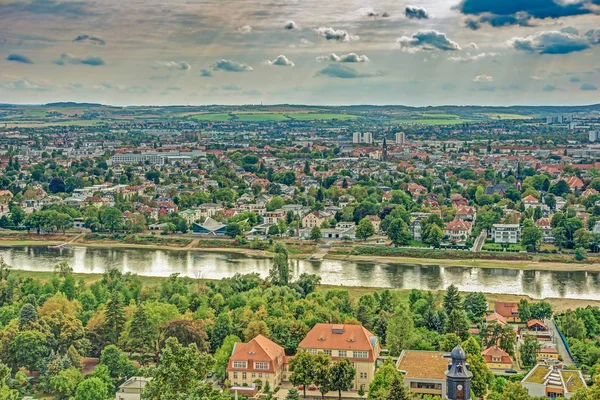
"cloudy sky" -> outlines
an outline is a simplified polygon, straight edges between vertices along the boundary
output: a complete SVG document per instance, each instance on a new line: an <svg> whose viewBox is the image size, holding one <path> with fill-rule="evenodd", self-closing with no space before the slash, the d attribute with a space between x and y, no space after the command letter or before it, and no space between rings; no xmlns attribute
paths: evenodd
<svg viewBox="0 0 600 400"><path fill-rule="evenodd" d="M279 103L312 104L395 104L418 105L467 104L498 105L525 104L586 104L600 101L600 0L388 0L173 0L168 2L152 0L0 0L0 103L40 103L56 101L96 102L120 105L143 104L272 104Z"/></svg>

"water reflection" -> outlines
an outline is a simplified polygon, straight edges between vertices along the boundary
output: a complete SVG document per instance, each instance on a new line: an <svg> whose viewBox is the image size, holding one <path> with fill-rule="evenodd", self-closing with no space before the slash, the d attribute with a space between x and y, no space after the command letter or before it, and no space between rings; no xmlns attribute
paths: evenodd
<svg viewBox="0 0 600 400"><path fill-rule="evenodd" d="M591 272L538 271L513 269L457 267L443 267L432 265L400 264L358 262L325 259L319 262L300 260L291 260L291 270L294 278L305 272L320 275L324 284L351 286L361 286L429 290L440 290L454 283L460 290L513 294L526 294L536 298L557 297L600 300L600 274ZM257 273L266 278L272 260L231 253L207 253L191 251L77 247L71 250L55 250L39 246L24 246L22 247L0 248L0 256L16 269L46 271L51 271L54 265L62 261L68 262L76 272L101 273L109 268L117 268L123 271L152 276L168 276L173 273L198 278L221 279L239 273Z"/></svg>

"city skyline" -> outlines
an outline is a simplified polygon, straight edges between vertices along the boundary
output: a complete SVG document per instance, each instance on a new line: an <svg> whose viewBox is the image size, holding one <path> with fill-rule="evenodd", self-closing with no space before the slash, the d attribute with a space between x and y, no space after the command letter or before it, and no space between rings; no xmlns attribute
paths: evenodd
<svg viewBox="0 0 600 400"><path fill-rule="evenodd" d="M390 1L327 2L307 1L229 1L225 6L216 1L158 3L150 1L122 4L114 1L94 2L45 0L9 1L0 2L0 103L42 103L62 101L90 102L116 105L185 104L318 104L322 105L397 104L416 106L452 104L463 105L568 105L597 103L600 83L600 30L596 30L599 20L600 0L503 1L465 0L442 1L426 0L401 3Z"/></svg>

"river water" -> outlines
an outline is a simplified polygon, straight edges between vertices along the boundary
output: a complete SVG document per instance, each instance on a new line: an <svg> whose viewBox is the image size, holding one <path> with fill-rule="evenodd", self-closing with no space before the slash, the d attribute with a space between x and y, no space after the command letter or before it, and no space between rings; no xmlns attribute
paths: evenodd
<svg viewBox="0 0 600 400"><path fill-rule="evenodd" d="M392 263L342 261L326 259L320 262L301 260L290 260L294 277L304 272L321 275L323 284L346 286L362 286L386 288L433 290L443 289L453 283L462 291L480 291L490 293L525 294L535 298L549 297L600 300L600 272L586 272L543 271L491 268L423 266ZM20 247L0 247L0 256L15 269L38 271L52 271L55 264L66 260L77 273L101 273L110 268L117 268L123 271L149 276L169 276L172 272L195 278L218 279L232 276L237 273L259 273L263 278L267 276L271 263L270 259L251 257L234 253L200 252L196 251L76 247L72 249L54 250L46 247L24 246Z"/></svg>

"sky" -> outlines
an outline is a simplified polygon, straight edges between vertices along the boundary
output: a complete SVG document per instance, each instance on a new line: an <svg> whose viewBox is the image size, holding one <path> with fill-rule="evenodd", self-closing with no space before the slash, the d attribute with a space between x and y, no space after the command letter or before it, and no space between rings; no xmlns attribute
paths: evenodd
<svg viewBox="0 0 600 400"><path fill-rule="evenodd" d="M433 105L567 105L600 103L600 0L334 0L143 0L0 0L0 103L42 103L62 101L90 102L117 105L289 104L338 105L368 104Z"/></svg>

